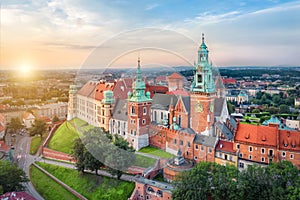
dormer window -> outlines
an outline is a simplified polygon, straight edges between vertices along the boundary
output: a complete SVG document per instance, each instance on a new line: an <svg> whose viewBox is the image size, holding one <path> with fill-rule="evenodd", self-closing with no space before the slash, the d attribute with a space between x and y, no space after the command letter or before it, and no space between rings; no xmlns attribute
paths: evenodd
<svg viewBox="0 0 300 200"><path fill-rule="evenodd" d="M283 142L284 147L287 147L288 145L288 143L285 139Z"/></svg>

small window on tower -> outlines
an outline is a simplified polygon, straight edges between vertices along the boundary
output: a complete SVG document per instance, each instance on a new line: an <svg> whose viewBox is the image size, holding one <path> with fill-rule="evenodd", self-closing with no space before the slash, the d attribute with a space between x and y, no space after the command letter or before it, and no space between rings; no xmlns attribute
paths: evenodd
<svg viewBox="0 0 300 200"><path fill-rule="evenodd" d="M202 83L202 75L200 74L198 74L197 81L198 83Z"/></svg>
<svg viewBox="0 0 300 200"><path fill-rule="evenodd" d="M146 115L147 113L147 108L145 107L143 107L143 115Z"/></svg>
<svg viewBox="0 0 300 200"><path fill-rule="evenodd" d="M132 106L131 109L131 113L134 114L135 114L135 107Z"/></svg>

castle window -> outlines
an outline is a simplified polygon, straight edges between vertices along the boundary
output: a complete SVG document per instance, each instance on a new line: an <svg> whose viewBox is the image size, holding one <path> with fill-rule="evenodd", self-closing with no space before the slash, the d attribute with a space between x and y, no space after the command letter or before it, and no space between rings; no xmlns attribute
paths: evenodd
<svg viewBox="0 0 300 200"><path fill-rule="evenodd" d="M195 160L199 159L195 156L194 159Z"/></svg>
<svg viewBox="0 0 300 200"><path fill-rule="evenodd" d="M198 150L198 145L195 145L195 149Z"/></svg>
<svg viewBox="0 0 300 200"><path fill-rule="evenodd" d="M253 150L252 146L249 146L249 152L252 152Z"/></svg>
<svg viewBox="0 0 300 200"><path fill-rule="evenodd" d="M180 141L180 145L183 145L183 141L181 139Z"/></svg>
<svg viewBox="0 0 300 200"><path fill-rule="evenodd" d="M197 82L200 83L202 83L202 75L200 74L198 74L197 78Z"/></svg>
<svg viewBox="0 0 300 200"><path fill-rule="evenodd" d="M249 160L252 160L252 155L249 155L248 159L249 157Z"/></svg>
<svg viewBox="0 0 300 200"><path fill-rule="evenodd" d="M265 162L265 158L263 157L261 157L261 162Z"/></svg>
<svg viewBox="0 0 300 200"><path fill-rule="evenodd" d="M190 142L187 142L187 146L190 147Z"/></svg>
<svg viewBox="0 0 300 200"><path fill-rule="evenodd" d="M161 119L163 119L163 112L161 112Z"/></svg>
<svg viewBox="0 0 300 200"><path fill-rule="evenodd" d="M239 164L239 168L244 168L244 163L240 162Z"/></svg>
<svg viewBox="0 0 300 200"><path fill-rule="evenodd" d="M294 155L292 154L290 154L290 159L294 159Z"/></svg>
<svg viewBox="0 0 300 200"><path fill-rule="evenodd" d="M174 138L174 144L178 143L177 142L176 138L175 140Z"/></svg>
<svg viewBox="0 0 300 200"><path fill-rule="evenodd" d="M286 152L282 152L282 157L286 157Z"/></svg>
<svg viewBox="0 0 300 200"><path fill-rule="evenodd" d="M233 157L231 156L229 156L229 160L232 161L233 161Z"/></svg>
<svg viewBox="0 0 300 200"><path fill-rule="evenodd" d="M209 153L212 153L212 148L210 148L208 149Z"/></svg>
<svg viewBox="0 0 300 200"><path fill-rule="evenodd" d="M143 125L147 124L146 123L146 119L143 119L142 122Z"/></svg>
<svg viewBox="0 0 300 200"><path fill-rule="evenodd" d="M204 151L204 147L202 145L200 148L201 151Z"/></svg>
<svg viewBox="0 0 300 200"><path fill-rule="evenodd" d="M131 114L135 114L135 107L133 105L131 108Z"/></svg>
<svg viewBox="0 0 300 200"><path fill-rule="evenodd" d="M240 144L237 144L236 147L238 150L240 148Z"/></svg>
<svg viewBox="0 0 300 200"><path fill-rule="evenodd" d="M143 115L146 115L147 113L147 108L145 107L143 107Z"/></svg>
<svg viewBox="0 0 300 200"><path fill-rule="evenodd" d="M241 152L239 155L240 158L243 158L243 154Z"/></svg>
<svg viewBox="0 0 300 200"><path fill-rule="evenodd" d="M265 154L265 149L263 148L261 148L261 153L264 154Z"/></svg>

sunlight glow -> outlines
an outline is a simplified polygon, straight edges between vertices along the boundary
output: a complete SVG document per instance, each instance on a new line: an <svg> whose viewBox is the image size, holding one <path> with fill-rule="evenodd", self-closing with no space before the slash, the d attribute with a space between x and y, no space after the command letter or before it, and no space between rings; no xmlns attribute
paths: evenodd
<svg viewBox="0 0 300 200"><path fill-rule="evenodd" d="M24 64L20 65L19 69L21 73L27 74L32 70L32 66L28 64Z"/></svg>

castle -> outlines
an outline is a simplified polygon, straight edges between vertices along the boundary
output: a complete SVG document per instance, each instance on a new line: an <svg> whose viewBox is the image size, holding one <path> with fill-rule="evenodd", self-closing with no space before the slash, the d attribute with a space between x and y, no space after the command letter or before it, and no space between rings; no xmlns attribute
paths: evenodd
<svg viewBox="0 0 300 200"><path fill-rule="evenodd" d="M225 91L220 76L214 76L212 65L209 61L209 51L202 36L202 42L199 47L197 61L194 65L194 75L189 91L183 89L183 77L175 72L167 78L168 87L152 85L147 84L141 74L141 63L139 58L134 79L122 78L113 82L103 81L90 81L77 91L74 86L70 86L68 112L68 120L77 117L97 127L102 127L112 134L116 134L124 138L137 150L149 145L162 149L174 155L180 151L184 158L195 162L206 161L216 162L223 165L231 164L243 169L254 163L264 165L282 160L289 160L300 169L300 143L299 136L300 132L284 126L277 120L273 118L260 125L243 124L228 115Z"/></svg>

